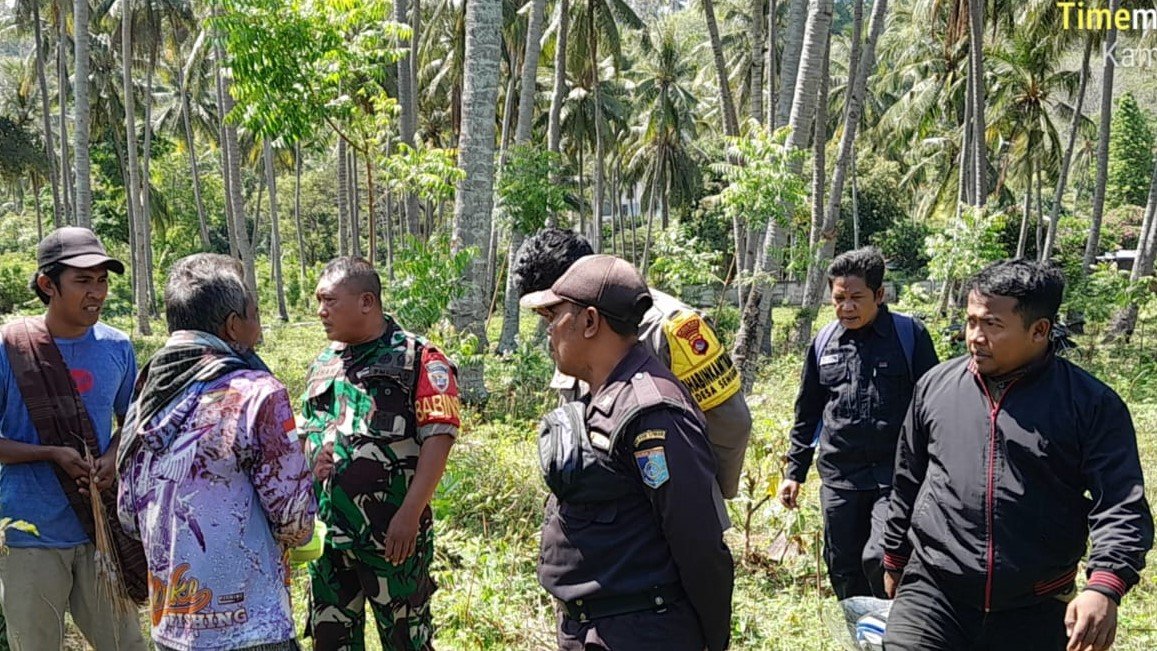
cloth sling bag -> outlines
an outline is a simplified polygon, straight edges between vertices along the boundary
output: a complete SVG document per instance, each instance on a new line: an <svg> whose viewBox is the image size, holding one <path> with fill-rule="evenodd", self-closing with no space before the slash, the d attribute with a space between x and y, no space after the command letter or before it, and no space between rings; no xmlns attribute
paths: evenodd
<svg viewBox="0 0 1157 651"><path fill-rule="evenodd" d="M93 425L61 354L41 317L18 319L3 328L3 339L9 362L42 445L73 448L83 456L89 451L93 458L99 456L99 446ZM145 603L148 598L147 563L142 544L128 536L114 520L110 525L117 569L129 597L137 603ZM69 503L90 539L95 540L96 525L89 498L81 494L75 481L59 465L51 464ZM100 493L106 514L116 514L116 490L107 490Z"/></svg>

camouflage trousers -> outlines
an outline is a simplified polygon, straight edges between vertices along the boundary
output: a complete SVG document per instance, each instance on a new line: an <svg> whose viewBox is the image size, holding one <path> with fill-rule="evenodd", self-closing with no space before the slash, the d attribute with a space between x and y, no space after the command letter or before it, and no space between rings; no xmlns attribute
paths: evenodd
<svg viewBox="0 0 1157 651"><path fill-rule="evenodd" d="M315 651L362 651L365 647L366 603L372 609L383 651L432 651L433 628L429 600L436 587L430 575L430 566L433 555L433 532L428 530L419 534L415 554L397 567L386 560L382 550L337 550L326 543L321 558L309 564L311 584L310 624L307 634L313 637Z"/></svg>

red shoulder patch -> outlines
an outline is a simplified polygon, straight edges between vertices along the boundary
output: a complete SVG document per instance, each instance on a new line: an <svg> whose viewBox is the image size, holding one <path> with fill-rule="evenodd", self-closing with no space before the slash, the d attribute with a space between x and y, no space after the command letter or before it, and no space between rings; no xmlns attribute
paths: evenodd
<svg viewBox="0 0 1157 651"><path fill-rule="evenodd" d="M460 408L459 395L456 377L456 370L450 361L438 349L428 346L423 350L417 390L415 397L415 407L418 427L433 424L443 424L460 427Z"/></svg>

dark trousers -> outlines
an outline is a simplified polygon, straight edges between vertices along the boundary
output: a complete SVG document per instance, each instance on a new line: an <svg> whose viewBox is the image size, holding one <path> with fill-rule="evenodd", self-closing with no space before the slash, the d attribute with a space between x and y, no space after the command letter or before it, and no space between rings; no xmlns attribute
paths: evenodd
<svg viewBox="0 0 1157 651"><path fill-rule="evenodd" d="M661 612L644 611L580 622L570 619L560 608L559 617L558 644L559 651L705 651L706 645L697 615L687 599L680 599Z"/></svg>
<svg viewBox="0 0 1157 651"><path fill-rule="evenodd" d="M884 599L882 562L883 558L882 538L891 488L868 490L854 490L835 488L823 485L820 492L824 521L824 555L832 588L839 599L857 596L873 596Z"/></svg>
<svg viewBox="0 0 1157 651"><path fill-rule="evenodd" d="M1055 598L1047 598L1039 604L1023 608L985 613L980 609L959 604L947 596L935 583L935 579L922 569L918 560L914 558L905 571L886 625L885 648L891 651L1063 651L1067 643L1064 620L1067 604Z"/></svg>

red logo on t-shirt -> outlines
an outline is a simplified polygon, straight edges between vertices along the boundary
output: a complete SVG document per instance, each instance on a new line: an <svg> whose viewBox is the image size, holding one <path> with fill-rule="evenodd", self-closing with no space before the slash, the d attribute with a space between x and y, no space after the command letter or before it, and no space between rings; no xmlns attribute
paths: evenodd
<svg viewBox="0 0 1157 651"><path fill-rule="evenodd" d="M84 394L90 391L94 385L94 377L90 371L83 369L71 369L70 372L72 379L77 389L78 393Z"/></svg>

